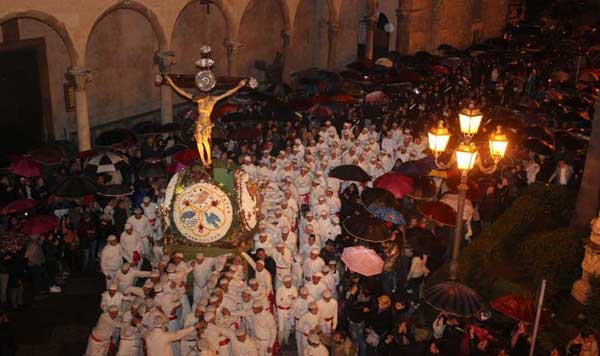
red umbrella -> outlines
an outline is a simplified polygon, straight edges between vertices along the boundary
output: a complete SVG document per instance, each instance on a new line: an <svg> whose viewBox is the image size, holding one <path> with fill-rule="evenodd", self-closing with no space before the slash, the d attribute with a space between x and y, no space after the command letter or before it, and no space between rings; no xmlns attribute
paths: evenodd
<svg viewBox="0 0 600 356"><path fill-rule="evenodd" d="M56 216L50 215L36 215L25 221L21 230L22 233L31 235L38 234L43 234L51 231L55 228L57 224L57 220Z"/></svg>
<svg viewBox="0 0 600 356"><path fill-rule="evenodd" d="M374 182L374 187L384 189L388 191L394 195L398 199L402 198L413 191L414 187L414 182L412 178L404 176L394 172L389 172L377 178Z"/></svg>
<svg viewBox="0 0 600 356"><path fill-rule="evenodd" d="M535 323L536 309L535 304L532 299L512 294L510 294L498 298L490 302L491 308L511 318L531 324ZM543 324L549 324L549 318L546 311L542 309L541 322Z"/></svg>
<svg viewBox="0 0 600 356"><path fill-rule="evenodd" d="M14 174L20 176L29 178L30 177L35 177L40 176L40 170L39 164L35 163L30 156L24 156L19 160L9 166L9 171Z"/></svg>
<svg viewBox="0 0 600 356"><path fill-rule="evenodd" d="M199 159L199 154L197 150L198 149L187 149L176 153L173 157L175 162L190 163L198 159Z"/></svg>
<svg viewBox="0 0 600 356"><path fill-rule="evenodd" d="M226 104L217 108L212 112L211 117L214 119L219 118L231 113L239 111L240 107L238 105L232 104Z"/></svg>
<svg viewBox="0 0 600 356"><path fill-rule="evenodd" d="M456 223L456 213L452 207L444 203L437 201L426 201L418 205L417 210L425 217L440 224L447 225L453 227Z"/></svg>
<svg viewBox="0 0 600 356"><path fill-rule="evenodd" d="M344 103L355 102L356 100L353 96L346 94L338 94L328 99L332 102L339 103Z"/></svg>
<svg viewBox="0 0 600 356"><path fill-rule="evenodd" d="M449 68L441 65L435 65L431 67L432 72L436 74L445 75L449 74Z"/></svg>
<svg viewBox="0 0 600 356"><path fill-rule="evenodd" d="M466 197L473 202L478 202L481 200L482 194L478 183L474 180L468 178L467 183L468 188ZM460 173L456 170L450 170L447 172L448 176L445 183L448 188L451 192L457 193L459 184L461 180Z"/></svg>
<svg viewBox="0 0 600 356"><path fill-rule="evenodd" d="M258 129L254 127L242 127L233 132L230 136L230 138L238 141L249 140L253 140L258 138L262 136L262 132Z"/></svg>
<svg viewBox="0 0 600 356"><path fill-rule="evenodd" d="M25 211L34 207L37 205L37 201L30 199L21 199L9 203L0 210L0 215L7 215L15 213L19 213Z"/></svg>
<svg viewBox="0 0 600 356"><path fill-rule="evenodd" d="M346 247L341 257L341 259L350 271L369 277L382 273L384 261L377 254L374 250L362 246Z"/></svg>
<svg viewBox="0 0 600 356"><path fill-rule="evenodd" d="M309 113L315 116L323 118L331 117L333 114L333 110L330 108L324 105L319 104L315 104L307 110Z"/></svg>
<svg viewBox="0 0 600 356"><path fill-rule="evenodd" d="M29 152L32 157L33 161L47 166L51 165L58 164L64 159L64 155L63 151L59 145L51 144L41 146L34 149Z"/></svg>

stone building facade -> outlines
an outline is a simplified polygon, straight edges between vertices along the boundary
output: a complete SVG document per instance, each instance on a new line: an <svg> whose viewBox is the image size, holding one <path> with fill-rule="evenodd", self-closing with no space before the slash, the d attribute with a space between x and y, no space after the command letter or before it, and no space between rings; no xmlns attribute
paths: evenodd
<svg viewBox="0 0 600 356"><path fill-rule="evenodd" d="M217 64L215 69L218 75L243 76L257 74L254 65L256 60L271 62L278 51L284 55L286 76L297 70L313 67L337 69L357 59L357 48L362 44L362 54L367 57L374 56L374 43L374 28L383 15L393 27L387 38L388 48L405 54L427 49L434 52L438 45L445 43L459 47L471 44L474 39L500 35L504 27L508 0L167 0L0 0L0 49L8 44L29 39L44 39L47 68L48 113L45 126L46 137L61 139L66 133L77 132L80 150L91 148L90 129L133 116L159 110L164 123L172 121L172 103L178 100L168 88L155 86L153 79L157 69L153 59L156 52L174 51L175 56L174 73L193 73L202 43L211 45ZM68 83L74 83L77 106L75 113L65 109L64 86Z"/></svg>

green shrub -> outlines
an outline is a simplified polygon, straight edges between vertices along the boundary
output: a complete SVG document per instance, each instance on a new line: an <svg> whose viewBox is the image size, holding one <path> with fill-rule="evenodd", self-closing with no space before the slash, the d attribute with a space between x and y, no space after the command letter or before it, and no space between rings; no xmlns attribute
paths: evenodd
<svg viewBox="0 0 600 356"><path fill-rule="evenodd" d="M591 288L588 301L585 306L585 310L586 316L590 325L594 328L600 328L600 278L596 277L590 277L590 284Z"/></svg>
<svg viewBox="0 0 600 356"><path fill-rule="evenodd" d="M570 290L573 283L581 275L580 266L584 251L582 242L585 237L584 233L565 228L529 235L528 238L517 245L515 249L516 261L515 266L524 278L530 281L539 281L543 278L547 279L547 298L552 299L559 291Z"/></svg>
<svg viewBox="0 0 600 356"><path fill-rule="evenodd" d="M492 225L487 227L472 243L461 251L459 275L462 282L479 291L485 297L493 297L499 289L493 285L499 281L515 283L526 281L525 285L535 292L537 288L537 282L543 277L553 284L553 293L561 289L570 289L570 284L579 273L574 273L582 257L581 239L572 232L564 230L559 234L541 234L546 231L553 231L568 225L576 195L571 191L557 187L535 184L528 188L527 192L518 198L513 203ZM525 278L505 274L507 269L526 276ZM561 236L570 236L564 242ZM521 259L526 259L521 267ZM500 266L508 266L508 268L497 268ZM530 285L534 279L536 282Z"/></svg>

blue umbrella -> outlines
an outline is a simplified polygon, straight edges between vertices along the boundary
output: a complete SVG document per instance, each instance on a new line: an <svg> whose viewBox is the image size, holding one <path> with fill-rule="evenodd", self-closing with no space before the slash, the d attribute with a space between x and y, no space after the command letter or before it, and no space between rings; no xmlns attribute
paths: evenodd
<svg viewBox="0 0 600 356"><path fill-rule="evenodd" d="M410 177L427 176L435 166L435 161L430 157L426 157L421 159L412 161L408 161L401 164L401 165L394 169L394 172L398 173L402 175Z"/></svg>
<svg viewBox="0 0 600 356"><path fill-rule="evenodd" d="M381 220L392 223L397 225L406 224L405 219L401 212L395 209L390 207L380 206L373 204L366 209L374 216Z"/></svg>

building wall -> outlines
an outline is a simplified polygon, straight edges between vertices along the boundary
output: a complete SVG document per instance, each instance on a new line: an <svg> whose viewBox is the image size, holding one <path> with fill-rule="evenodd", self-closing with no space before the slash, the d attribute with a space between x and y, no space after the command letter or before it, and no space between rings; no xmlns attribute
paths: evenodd
<svg viewBox="0 0 600 356"><path fill-rule="evenodd" d="M180 73L191 74L197 72L196 60L200 58L200 47L205 44L210 46L212 50L212 55L216 62L213 70L219 75L226 75L227 71L226 50L224 43L227 36L227 29L225 19L219 9L215 5L210 6L207 14L207 7L196 1L189 4L181 13L175 25L172 37L171 46L175 53L177 61L173 69L173 73Z"/></svg>
<svg viewBox="0 0 600 356"><path fill-rule="evenodd" d="M87 67L93 72L93 80L88 86L89 113L91 126L95 126L105 124L111 121L155 110L160 107L160 90L154 83L154 72L153 57L158 48L158 42L153 28L144 17L136 11L125 9L119 9L109 13L98 22L91 33L86 54Z"/></svg>
<svg viewBox="0 0 600 356"><path fill-rule="evenodd" d="M53 128L54 137L64 139L65 128L68 131L75 129L74 114L66 111L64 96L64 85L68 83L65 74L71 63L64 43L56 32L50 27L42 22L31 19L18 19L20 39L27 39L44 38L45 40L51 103L51 113L53 120Z"/></svg>
<svg viewBox="0 0 600 356"><path fill-rule="evenodd" d="M225 40L238 42L242 45L234 61L233 72L238 75L258 75L253 65L257 59L271 64L277 51L284 51L283 32L291 36L287 51L285 74L312 66L325 67L328 55L328 27L330 23L339 25L334 67L340 69L356 59L359 21L367 15L367 0L211 0L210 14L206 14L206 8L196 0L25 0L0 0L0 24L11 19L18 18L25 36L40 36L46 38L50 73L52 108L55 135L60 138L64 128L74 130L72 114L64 112L63 86L65 82L64 74L69 66L91 69L94 73L94 78L88 89L91 125L95 126L105 124L160 107L160 91L153 83L154 66L153 57L156 50L175 50L177 62L173 71L193 74L200 46L207 42L213 49L213 56L217 61L216 70L219 75L227 72L226 50L223 45ZM396 30L391 36L389 48L395 50L397 31L402 31L408 51L433 50L443 42L457 47L469 45L473 37L473 30L480 29L484 37L498 36L503 31L507 0L370 0L394 25ZM400 2L406 22L401 29L396 22L396 8ZM481 1L481 15L479 19L473 17L474 1ZM432 16L432 3L441 2L439 17Z"/></svg>

